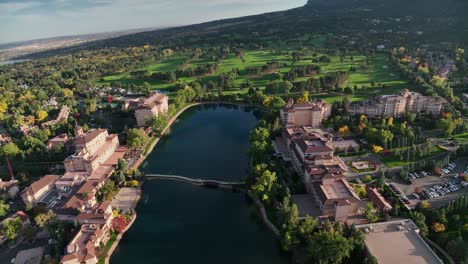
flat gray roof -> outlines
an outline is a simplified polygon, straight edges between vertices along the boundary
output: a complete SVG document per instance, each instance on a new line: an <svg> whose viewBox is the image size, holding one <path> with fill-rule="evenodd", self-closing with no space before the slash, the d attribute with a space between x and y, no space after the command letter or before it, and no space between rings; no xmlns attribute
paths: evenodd
<svg viewBox="0 0 468 264"><path fill-rule="evenodd" d="M38 247L36 248L29 249L27 250L23 250L18 252L15 259L14 264L40 264L42 259L43 253L43 247Z"/></svg>
<svg viewBox="0 0 468 264"><path fill-rule="evenodd" d="M394 221L367 225L356 226L366 232L366 236L365 243L371 254L377 258L380 264L393 264L397 263L414 264L444 264L422 238L419 234L419 231L411 220L400 220ZM401 227L399 231L399 224L404 223Z"/></svg>

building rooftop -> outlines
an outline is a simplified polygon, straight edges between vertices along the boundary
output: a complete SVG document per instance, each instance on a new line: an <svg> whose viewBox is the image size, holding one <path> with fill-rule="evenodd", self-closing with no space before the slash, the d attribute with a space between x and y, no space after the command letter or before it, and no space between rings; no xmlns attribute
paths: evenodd
<svg viewBox="0 0 468 264"><path fill-rule="evenodd" d="M16 256L14 262L14 264L40 264L42 259L44 247L38 247L36 248L35 248L19 251Z"/></svg>
<svg viewBox="0 0 468 264"><path fill-rule="evenodd" d="M25 192L29 192L29 193L33 194L37 192L46 186L52 183L54 183L58 180L60 176L58 175L47 175L45 176L31 184L30 186L25 189Z"/></svg>
<svg viewBox="0 0 468 264"><path fill-rule="evenodd" d="M102 133L107 132L107 130L105 129L91 129L86 133L82 135L77 137L74 142L76 146L77 145L85 145L85 144L90 142L97 137Z"/></svg>
<svg viewBox="0 0 468 264"><path fill-rule="evenodd" d="M301 149L303 153L307 154L314 153L329 152L334 150L324 144L321 140L315 140L311 141L303 140L296 140L296 142Z"/></svg>
<svg viewBox="0 0 468 264"><path fill-rule="evenodd" d="M346 180L341 177L334 177L334 175L330 174L326 176L325 177L323 182L321 186L324 193L327 199L346 199L354 197L357 198L357 195L355 194L353 189Z"/></svg>
<svg viewBox="0 0 468 264"><path fill-rule="evenodd" d="M386 200L378 190L374 188L368 187L366 188L369 199L373 202L372 203L375 205L379 208L386 210L390 210L393 208Z"/></svg>
<svg viewBox="0 0 468 264"><path fill-rule="evenodd" d="M440 264L444 263L440 259L425 242L419 234L419 230L411 220L399 220L395 221L355 226L366 233L365 243L370 253L378 259L379 264L409 263L414 264Z"/></svg>

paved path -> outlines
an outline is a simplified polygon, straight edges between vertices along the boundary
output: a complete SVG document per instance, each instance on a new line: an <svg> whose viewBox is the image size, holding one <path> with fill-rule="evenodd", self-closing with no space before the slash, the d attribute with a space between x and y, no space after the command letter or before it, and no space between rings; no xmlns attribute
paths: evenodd
<svg viewBox="0 0 468 264"><path fill-rule="evenodd" d="M211 184L224 185L243 185L246 183L244 182L228 182L215 180L203 179L195 179L177 175L173 175L153 174L145 174L146 179L163 179L168 180L183 181L193 183L199 185Z"/></svg>
<svg viewBox="0 0 468 264"><path fill-rule="evenodd" d="M455 264L454 260L452 259L448 253L434 242L427 238L423 239L430 244L430 245L434 247L448 260L450 264Z"/></svg>

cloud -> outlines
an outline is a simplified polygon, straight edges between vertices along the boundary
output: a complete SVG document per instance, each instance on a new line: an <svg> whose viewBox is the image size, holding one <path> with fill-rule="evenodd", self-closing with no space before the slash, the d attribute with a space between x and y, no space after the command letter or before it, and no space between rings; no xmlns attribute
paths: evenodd
<svg viewBox="0 0 468 264"><path fill-rule="evenodd" d="M12 14L28 9L34 8L40 6L41 4L40 2L32 1L30 2L0 2L0 16L12 15Z"/></svg>

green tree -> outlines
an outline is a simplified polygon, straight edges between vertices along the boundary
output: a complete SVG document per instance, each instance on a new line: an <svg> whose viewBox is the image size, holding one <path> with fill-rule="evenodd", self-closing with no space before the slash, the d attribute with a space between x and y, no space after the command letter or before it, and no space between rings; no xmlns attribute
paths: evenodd
<svg viewBox="0 0 468 264"><path fill-rule="evenodd" d="M161 134L168 123L169 119L169 115L167 114L161 114L156 117L153 117L150 121L150 125L154 133L159 136Z"/></svg>
<svg viewBox="0 0 468 264"><path fill-rule="evenodd" d="M4 222L2 231L3 235L5 235L8 240L10 240L15 241L18 236L19 232L21 229L23 224L20 218L19 217L15 217L17 218L7 220Z"/></svg>
<svg viewBox="0 0 468 264"><path fill-rule="evenodd" d="M461 238L457 238L457 239L449 241L446 246L447 252L459 262L463 261L467 256L467 249L465 243Z"/></svg>
<svg viewBox="0 0 468 264"><path fill-rule="evenodd" d="M127 133L127 139L128 143L132 148L137 149L141 149L141 147L149 141L149 138L145 131L142 129L138 129L134 128L136 129L130 129Z"/></svg>
<svg viewBox="0 0 468 264"><path fill-rule="evenodd" d="M12 143L8 143L2 146L0 150L0 156L2 157L15 158L21 154L21 151L16 144L11 142Z"/></svg>
<svg viewBox="0 0 468 264"><path fill-rule="evenodd" d="M410 217L420 230L420 234L423 236L427 236L429 230L426 224L426 219L424 215L420 212L415 211L411 211L409 214Z"/></svg>
<svg viewBox="0 0 468 264"><path fill-rule="evenodd" d="M249 138L251 143L255 142L266 141L270 138L270 135L269 130L263 127L257 127L251 132Z"/></svg>
<svg viewBox="0 0 468 264"><path fill-rule="evenodd" d="M297 236L297 226L299 221L298 216L298 210L296 205L294 204L291 205L290 201L288 197L284 197L282 203L279 204L277 212L278 216L278 221L281 225L281 230L283 238L282 239L282 245L284 250L290 250L295 245L299 243Z"/></svg>
<svg viewBox="0 0 468 264"><path fill-rule="evenodd" d="M281 107L283 107L286 103L281 97L277 96L273 96L270 101L269 104L269 109L274 112L279 111Z"/></svg>
<svg viewBox="0 0 468 264"><path fill-rule="evenodd" d="M374 205L373 207L372 203L368 202L366 205L366 207L364 215L366 219L369 223L373 223L377 222L378 218L378 216L374 211Z"/></svg>
<svg viewBox="0 0 468 264"><path fill-rule="evenodd" d="M298 234L303 238L301 239L307 240L311 237L318 225L318 220L317 218L313 218L309 216L305 216L307 217L301 221L298 226Z"/></svg>
<svg viewBox="0 0 468 264"><path fill-rule="evenodd" d="M456 124L452 119L448 118L440 118L436 123L436 127L442 131L444 132L445 136L449 136L452 135L456 127Z"/></svg>
<svg viewBox="0 0 468 264"><path fill-rule="evenodd" d="M269 154L268 154L272 146L268 143L270 142L263 141L256 141L252 143L248 153L254 164L260 163L263 162L267 162L269 159Z"/></svg>
<svg viewBox="0 0 468 264"><path fill-rule="evenodd" d="M148 82L144 82L142 87L142 91L145 95L149 95L151 92L151 86Z"/></svg>
<svg viewBox="0 0 468 264"><path fill-rule="evenodd" d="M51 210L49 210L45 213L42 213L37 215L34 219L36 223L39 227L44 228L48 221L56 216L55 215Z"/></svg>
<svg viewBox="0 0 468 264"><path fill-rule="evenodd" d="M350 253L353 248L352 242L350 241L340 233L335 231L320 231L313 234L308 242L307 247L307 258L309 263L328 264L337 264L342 263L343 259L349 257Z"/></svg>
<svg viewBox="0 0 468 264"><path fill-rule="evenodd" d="M8 212L10 208L8 204L6 204L4 200L0 200L0 217L5 216Z"/></svg>
<svg viewBox="0 0 468 264"><path fill-rule="evenodd" d="M271 191L277 179L276 173L268 170L265 170L260 177L258 177L253 185L249 188L250 193L261 200L266 202L270 199Z"/></svg>

